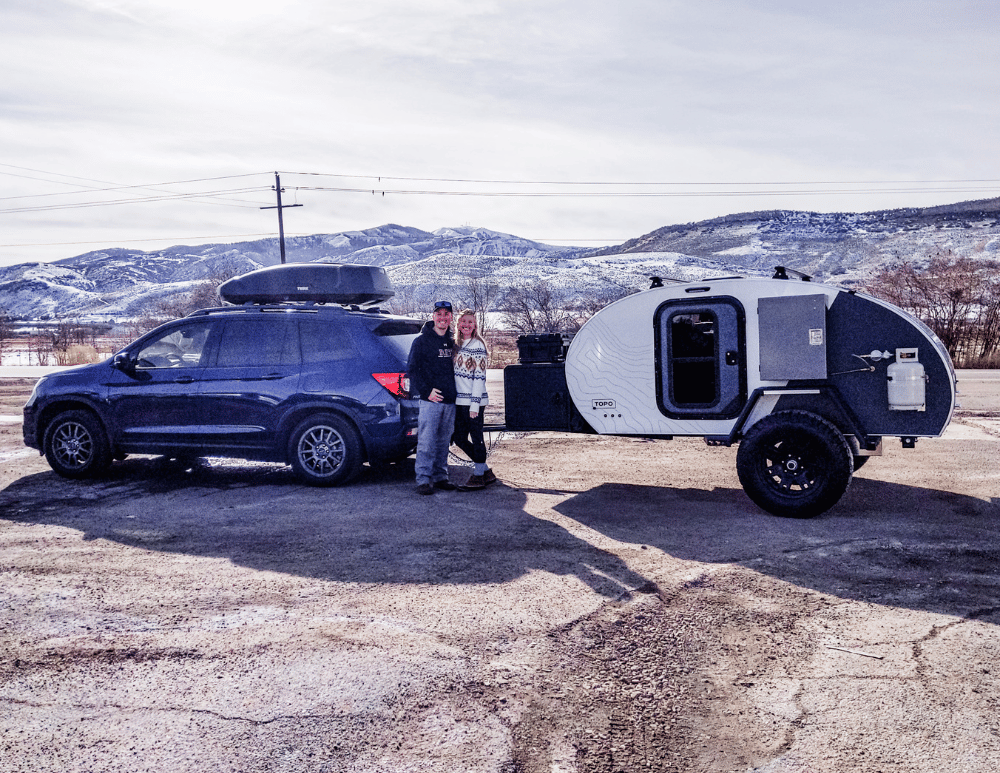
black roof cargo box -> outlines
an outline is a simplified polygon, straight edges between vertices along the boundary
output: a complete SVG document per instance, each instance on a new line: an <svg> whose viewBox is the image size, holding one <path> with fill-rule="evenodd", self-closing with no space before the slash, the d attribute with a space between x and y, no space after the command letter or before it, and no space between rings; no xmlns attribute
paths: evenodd
<svg viewBox="0 0 1000 773"><path fill-rule="evenodd" d="M219 287L220 297L226 302L239 305L289 302L304 302L346 304L369 304L387 300L394 295L389 278L382 267L321 263L285 264L260 269L228 280Z"/></svg>

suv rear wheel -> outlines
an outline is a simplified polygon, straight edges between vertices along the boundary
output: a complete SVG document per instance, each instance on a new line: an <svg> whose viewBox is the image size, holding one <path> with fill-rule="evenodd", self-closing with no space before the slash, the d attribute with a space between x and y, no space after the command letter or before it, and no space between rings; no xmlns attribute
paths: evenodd
<svg viewBox="0 0 1000 773"><path fill-rule="evenodd" d="M46 458L53 470L63 477L76 479L96 476L106 470L111 462L111 455L106 433L97 418L89 412L81 410L70 410L58 415L49 425L44 436L43 447Z"/></svg>
<svg viewBox="0 0 1000 773"><path fill-rule="evenodd" d="M301 422L291 434L289 445L289 459L292 467L298 477L307 484L317 486L332 486L348 482L358 475L362 465L361 441L356 431L344 420L332 414L317 414Z"/></svg>

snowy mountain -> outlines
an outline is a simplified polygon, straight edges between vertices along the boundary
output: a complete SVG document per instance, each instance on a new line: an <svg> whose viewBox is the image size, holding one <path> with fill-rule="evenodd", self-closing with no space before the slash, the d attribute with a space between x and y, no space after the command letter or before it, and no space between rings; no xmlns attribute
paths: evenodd
<svg viewBox="0 0 1000 773"><path fill-rule="evenodd" d="M900 261L922 263L934 254L950 252L956 256L1000 260L1000 198L921 209L890 210L865 213L819 213L792 211L771 211L733 215L691 224L667 226L611 249L602 250L595 254L671 252L720 260L749 270L766 271L777 265L785 265L820 278L849 285L862 281L885 265Z"/></svg>
<svg viewBox="0 0 1000 773"><path fill-rule="evenodd" d="M484 277L504 292L515 286L539 280L568 299L579 297L607 299L648 286L650 275L689 280L731 274L769 274L777 264L845 285L859 284L885 264L900 261L922 263L938 252L1000 261L1000 198L924 209L891 210L858 214L779 211L739 214L689 224L667 226L613 248L594 251L578 247L554 247L504 233L473 227L442 228L433 233L392 224L365 230L285 239L288 262L335 262L385 266L398 293L393 305L399 310L422 309L436 296L460 299L470 277ZM88 318L121 319L144 315L159 300L187 293L204 280L224 278L281 262L277 238L244 243L173 247L155 252L121 249L96 251L51 263L32 263L0 268L0 309L20 319Z"/></svg>

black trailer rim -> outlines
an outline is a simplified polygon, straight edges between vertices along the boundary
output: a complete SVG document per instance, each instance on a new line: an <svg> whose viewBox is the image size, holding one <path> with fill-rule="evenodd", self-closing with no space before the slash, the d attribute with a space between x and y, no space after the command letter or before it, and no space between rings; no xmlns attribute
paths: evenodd
<svg viewBox="0 0 1000 773"><path fill-rule="evenodd" d="M798 492L808 492L818 485L822 485L827 479L826 469L830 462L829 453L816 442L814 437L806 433L791 431L787 436L771 441L761 455L761 463L764 467L765 477L776 490L786 495L794 495Z"/></svg>

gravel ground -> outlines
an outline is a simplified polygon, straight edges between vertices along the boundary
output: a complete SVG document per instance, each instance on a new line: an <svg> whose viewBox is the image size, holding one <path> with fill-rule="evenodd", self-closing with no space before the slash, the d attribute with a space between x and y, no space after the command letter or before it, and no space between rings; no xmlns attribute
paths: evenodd
<svg viewBox="0 0 1000 773"><path fill-rule="evenodd" d="M816 520L775 519L754 507L738 487L734 449L708 448L699 440L652 441L550 434L504 435L490 457L501 483L479 492L415 496L411 462L366 472L355 485L333 490L304 489L283 467L212 459L188 470L152 457L128 458L101 481L65 482L20 442L20 425L0 422L0 753L0 771L349 771L353 773L612 773L640 771L983 772L1000 768L1000 563L999 382L990 374L964 374L962 412L946 437L903 451L897 442L859 471L842 503ZM0 415L17 415L33 380L0 378ZM456 460L452 477L459 482L470 470Z"/></svg>

